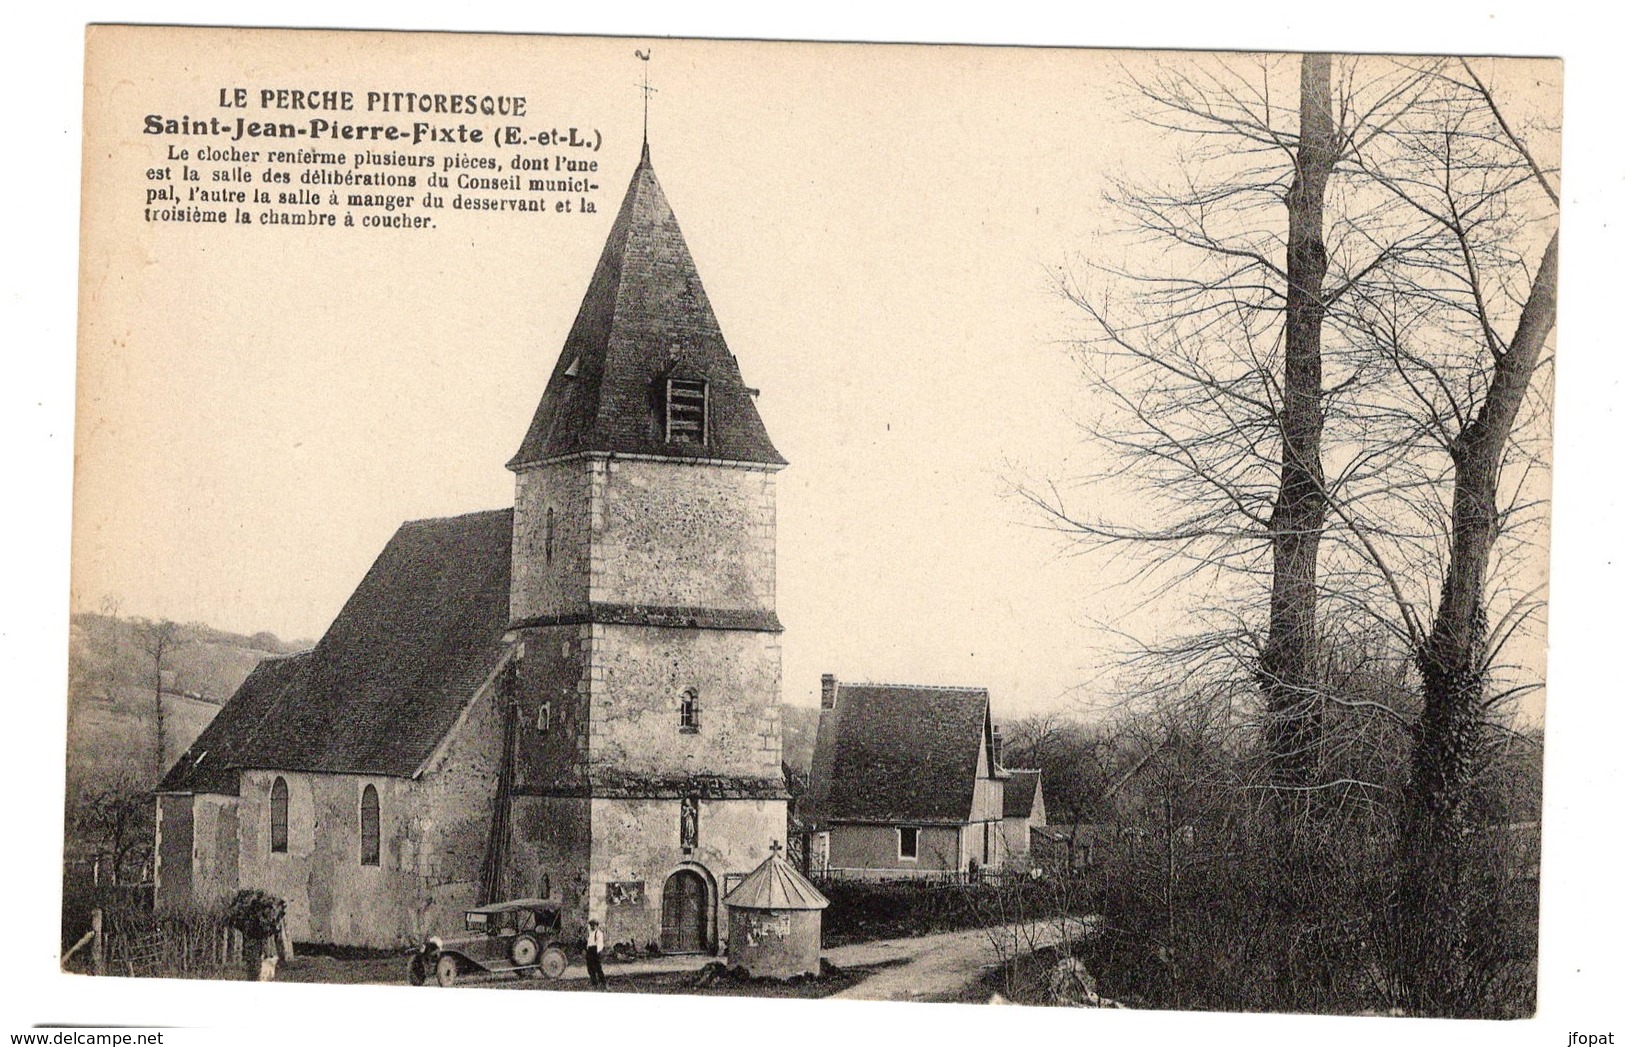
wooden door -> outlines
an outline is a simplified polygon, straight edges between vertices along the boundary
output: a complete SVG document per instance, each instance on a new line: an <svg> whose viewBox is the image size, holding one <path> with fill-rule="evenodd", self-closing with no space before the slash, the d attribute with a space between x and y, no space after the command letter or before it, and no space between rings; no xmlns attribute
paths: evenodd
<svg viewBox="0 0 1625 1047"><path fill-rule="evenodd" d="M668 954L705 952L708 944L709 906L708 890L704 878L694 871L685 869L675 872L665 883L662 902L662 950Z"/></svg>

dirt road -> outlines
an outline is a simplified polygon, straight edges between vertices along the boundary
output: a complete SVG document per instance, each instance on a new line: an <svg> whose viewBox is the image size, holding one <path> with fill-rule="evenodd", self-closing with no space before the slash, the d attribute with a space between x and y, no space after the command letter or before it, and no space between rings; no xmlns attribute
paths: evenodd
<svg viewBox="0 0 1625 1047"><path fill-rule="evenodd" d="M957 995L1001 959L992 936L997 933L1008 949L1018 940L1024 949L1055 943L1062 935L1053 925L1045 924L1019 930L1014 925L992 931L972 930L877 941L827 948L823 954L835 966L851 971L870 969L861 982L834 995L839 998L878 1000L939 1000ZM301 982L405 984L406 957L341 960L323 956L300 957L278 972L278 980ZM662 980L696 971L717 958L709 956L678 956L647 959L625 964L608 964L606 969L617 988L647 991L672 991ZM500 976L468 976L461 984L510 989L584 988L585 968L572 963L560 983ZM1068 937L1082 932L1082 926L1071 931Z"/></svg>
<svg viewBox="0 0 1625 1047"><path fill-rule="evenodd" d="M953 996L980 977L987 969L1007 958L1018 943L1023 951L1054 944L1063 938L1087 933L1091 918L1085 918L1065 930L1050 922L1023 927L1015 925L996 928L943 933L912 938L885 940L825 949L824 956L840 968L889 964L859 983L832 998L876 1000L936 1000Z"/></svg>

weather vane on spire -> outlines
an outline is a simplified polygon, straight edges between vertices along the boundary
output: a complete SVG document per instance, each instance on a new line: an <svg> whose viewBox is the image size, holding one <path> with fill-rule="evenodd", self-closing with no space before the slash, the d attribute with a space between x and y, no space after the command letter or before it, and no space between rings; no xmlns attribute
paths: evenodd
<svg viewBox="0 0 1625 1047"><path fill-rule="evenodd" d="M657 90L649 85L648 78L648 64L652 56L652 48L646 51L642 50L635 50L635 55L644 63L643 70L643 80L641 87L643 94L643 142L644 150L647 151L648 141L648 124L649 96Z"/></svg>

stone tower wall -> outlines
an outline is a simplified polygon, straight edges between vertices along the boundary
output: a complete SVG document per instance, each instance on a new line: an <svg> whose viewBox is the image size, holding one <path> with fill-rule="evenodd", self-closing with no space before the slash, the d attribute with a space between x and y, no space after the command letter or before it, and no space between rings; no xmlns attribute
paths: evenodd
<svg viewBox="0 0 1625 1047"><path fill-rule="evenodd" d="M776 603L776 491L774 473L763 469L666 460L579 458L528 468L516 479L511 616L515 623L585 615L590 604L665 609L678 608L771 613ZM548 559L547 510L553 510L552 557Z"/></svg>

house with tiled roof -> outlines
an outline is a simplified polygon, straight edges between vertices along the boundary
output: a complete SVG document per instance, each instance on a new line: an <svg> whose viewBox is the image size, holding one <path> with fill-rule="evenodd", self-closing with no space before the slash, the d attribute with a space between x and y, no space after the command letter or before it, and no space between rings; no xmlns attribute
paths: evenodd
<svg viewBox="0 0 1625 1047"><path fill-rule="evenodd" d="M1004 768L1008 776L1004 785L1003 838L1011 860L1026 860L1032 849L1032 829L1048 827L1047 814L1044 801L1041 769Z"/></svg>
<svg viewBox="0 0 1625 1047"><path fill-rule="evenodd" d="M949 877L1002 868L1007 858L1003 828L1007 775L1000 769L988 693L984 688L839 682L832 674L823 676L820 719L803 819L810 866L831 875L863 878Z"/></svg>
<svg viewBox="0 0 1625 1047"><path fill-rule="evenodd" d="M776 614L775 474L786 464L772 443L716 317L645 145L578 312L510 468L516 478L514 507L402 525L313 650L263 662L163 780L158 801L158 904L211 904L245 886L284 897L294 939L378 948L410 943L459 921L462 907L507 897L557 898L568 934L599 918L610 943L707 953L727 938L720 888L758 866L785 831L787 795L780 757L780 624Z"/></svg>

